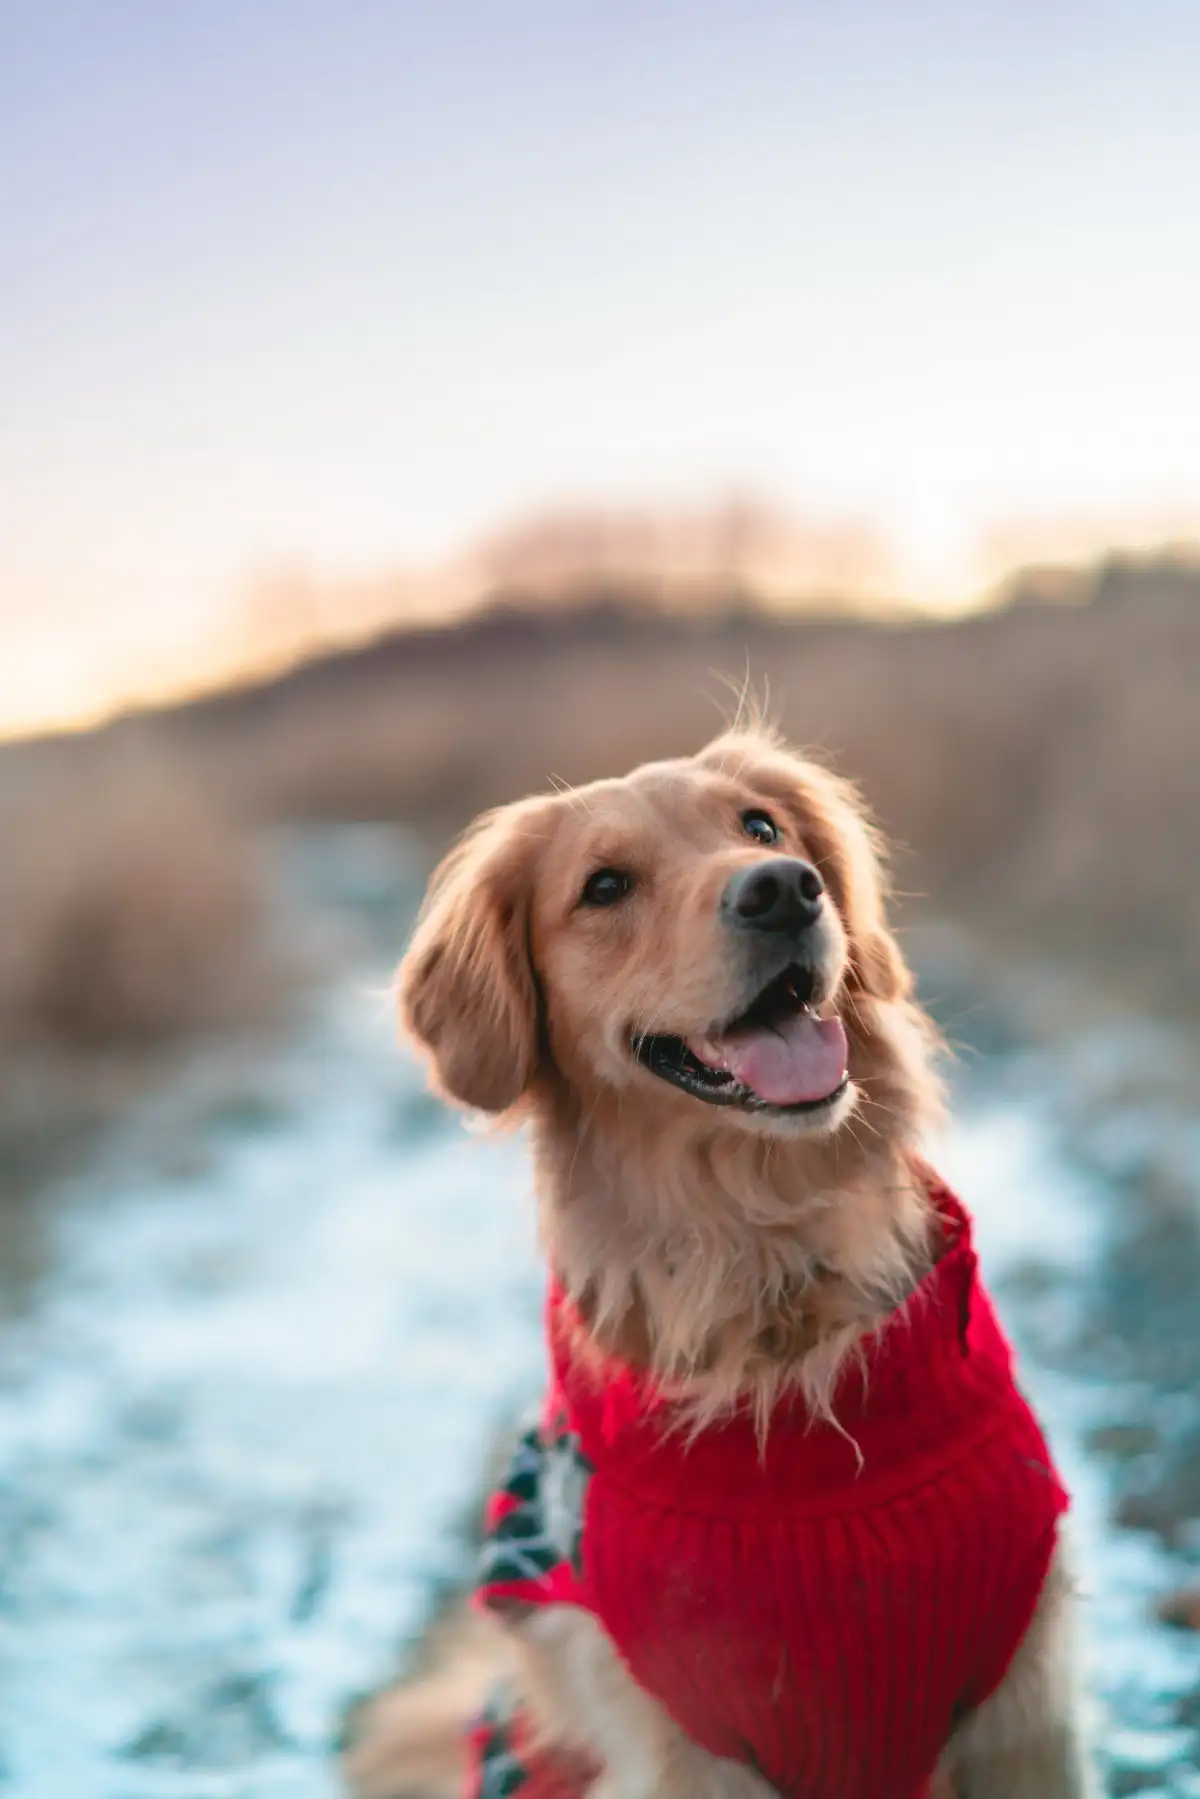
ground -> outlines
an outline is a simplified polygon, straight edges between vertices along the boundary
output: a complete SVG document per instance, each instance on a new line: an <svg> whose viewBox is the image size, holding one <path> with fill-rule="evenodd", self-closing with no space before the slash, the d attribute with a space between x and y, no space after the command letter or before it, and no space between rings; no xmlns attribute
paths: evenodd
<svg viewBox="0 0 1200 1799"><path fill-rule="evenodd" d="M470 1557L464 1529L492 1443L538 1388L540 1286L521 1143L474 1137L425 1097L417 1068L395 1046L386 982L418 886L417 860L390 833L313 833L286 846L280 873L307 927L324 932L330 971L289 1043L195 1057L109 1131L78 1177L6 1200L0 1349L0 1793L30 1799L333 1799L332 1745L348 1703L386 1678ZM955 1121L937 1150L941 1166L977 1214L983 1261L1074 1494L1090 1655L1113 1794L1199 1795L1200 1637L1157 1621L1157 1602L1195 1578L1200 1554L1200 1134L1188 1108L1179 1043L1162 1030L1101 1022L1045 1032L957 938L928 946L929 979L954 1034L978 1045L956 1075Z"/></svg>

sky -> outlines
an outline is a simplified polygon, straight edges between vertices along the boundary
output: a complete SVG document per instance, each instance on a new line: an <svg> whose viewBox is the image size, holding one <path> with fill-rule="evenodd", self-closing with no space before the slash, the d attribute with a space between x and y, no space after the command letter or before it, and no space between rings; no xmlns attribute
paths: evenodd
<svg viewBox="0 0 1200 1799"><path fill-rule="evenodd" d="M255 653L255 594L286 570L349 592L391 570L411 570L415 605L469 544L549 502L694 505L734 490L883 539L897 595L959 604L1020 560L1200 535L1200 9L1190 0L604 0L436 0L4 1L0 26L0 731L84 716L128 694L181 686Z"/></svg>

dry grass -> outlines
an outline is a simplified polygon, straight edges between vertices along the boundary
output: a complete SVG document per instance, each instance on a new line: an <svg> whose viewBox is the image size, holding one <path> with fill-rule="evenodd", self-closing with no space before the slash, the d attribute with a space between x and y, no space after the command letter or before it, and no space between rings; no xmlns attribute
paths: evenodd
<svg viewBox="0 0 1200 1799"><path fill-rule="evenodd" d="M899 884L920 890L910 910L950 910L1000 936L1062 954L1160 1004L1200 1002L1200 884L1195 880L1200 719L1194 680L1200 665L1200 579L1193 566L1166 564L1102 570L1071 604L1027 604L947 626L772 619L746 610L682 619L611 601L563 615L502 611L461 631L395 639L300 671L275 686L162 722L163 736L268 814L404 818L444 835L481 807L557 780L578 781L698 745L729 714L732 693L746 677L797 742L816 747L861 780L889 831L904 845Z"/></svg>
<svg viewBox="0 0 1200 1799"><path fill-rule="evenodd" d="M261 901L248 839L191 778L142 756L88 753L81 747L72 760L0 790L0 826L7 851L0 866L0 1025L4 1041L49 1042L75 1051L147 1046L254 1016L265 1000Z"/></svg>
<svg viewBox="0 0 1200 1799"><path fill-rule="evenodd" d="M232 814L405 819L441 840L481 807L557 781L575 782L697 746L727 718L747 677L796 742L818 748L859 779L903 852L897 872L910 918L947 911L1014 945L1065 958L1143 1004L1192 1009L1200 1002L1200 881L1196 880L1200 733L1200 580L1194 567L1165 564L1104 570L1068 604L1027 604L949 626L774 618L737 606L669 617L629 592L565 610L503 608L463 629L393 639L312 665L263 688L116 727L89 740L4 751L0 759L0 1065L7 1105L41 1049L108 1071L117 1057L255 1016L268 1000L270 964L251 848Z"/></svg>
<svg viewBox="0 0 1200 1799"><path fill-rule="evenodd" d="M261 1019L276 997L276 961L265 936L264 906L251 842L193 778L157 754L150 758L117 745L76 744L51 757L10 756L0 767L0 1067L0 1128L8 1164L124 1098L166 1047L219 1028Z"/></svg>

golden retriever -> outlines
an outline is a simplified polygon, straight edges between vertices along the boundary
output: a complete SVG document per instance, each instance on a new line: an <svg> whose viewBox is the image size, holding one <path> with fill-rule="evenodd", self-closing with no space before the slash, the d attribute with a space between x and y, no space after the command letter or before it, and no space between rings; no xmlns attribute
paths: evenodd
<svg viewBox="0 0 1200 1799"><path fill-rule="evenodd" d="M851 786L754 728L728 732L693 758L643 766L628 777L522 801L481 818L438 869L400 975L401 1011L443 1094L462 1106L528 1123L547 1262L570 1300L574 1348L603 1382L606 1367L635 1369L668 1398L693 1440L738 1412L752 1417L762 1443L781 1404L803 1405L815 1428L837 1430L838 1389L850 1361L920 1285L941 1252L920 1146L939 1109L934 1036L886 918L877 838ZM594 1799L764 1799L773 1790L748 1762L703 1750L635 1679L595 1616L565 1603L514 1613L504 1634L539 1741L588 1755ZM997 1690L948 1732L931 1791L974 1799L1079 1799L1095 1791L1081 1737L1071 1644L1071 1582L1056 1549L1029 1627ZM372 1796L447 1790L465 1776L454 1743L473 1679L450 1668L427 1683L378 1700L360 1721L346 1767L355 1790ZM477 1673L496 1659L470 1632L463 1653Z"/></svg>

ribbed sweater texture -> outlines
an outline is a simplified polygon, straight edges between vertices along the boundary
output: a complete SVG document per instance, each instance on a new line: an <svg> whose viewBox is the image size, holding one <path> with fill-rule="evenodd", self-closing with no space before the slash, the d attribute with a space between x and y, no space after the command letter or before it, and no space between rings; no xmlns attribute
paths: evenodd
<svg viewBox="0 0 1200 1799"><path fill-rule="evenodd" d="M552 1284L546 1309L551 1376L539 1422L522 1439L507 1479L491 1502L478 1601L501 1612L554 1603L581 1606L599 1619L636 1681L658 1700L691 1738L714 1755L749 1762L784 1799L922 1799L955 1724L996 1690L1033 1616L1067 1498L1041 1431L1015 1380L1012 1354L979 1276L969 1217L956 1197L935 1180L930 1189L945 1237L944 1254L918 1288L847 1366L834 1397L835 1424L811 1417L797 1397L778 1406L763 1445L749 1416L734 1416L689 1438L672 1409L631 1369L583 1367L569 1300ZM521 1715L497 1705L474 1731L473 1799L572 1799L586 1783L584 1769L529 1747Z"/></svg>

